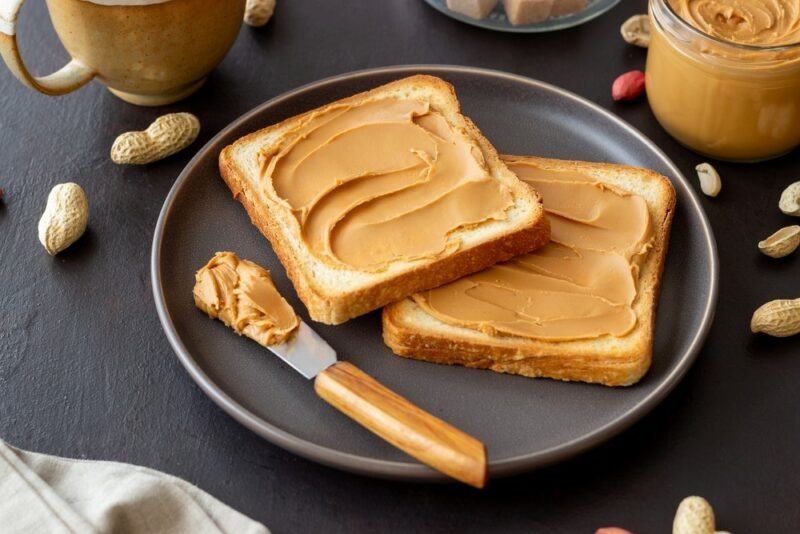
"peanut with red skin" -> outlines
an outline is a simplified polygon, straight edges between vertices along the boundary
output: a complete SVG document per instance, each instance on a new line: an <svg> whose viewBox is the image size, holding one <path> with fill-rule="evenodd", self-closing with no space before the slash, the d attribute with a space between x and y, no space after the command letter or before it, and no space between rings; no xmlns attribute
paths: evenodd
<svg viewBox="0 0 800 534"><path fill-rule="evenodd" d="M638 99L645 91L645 76L644 72L637 70L624 73L617 78L612 85L612 97L614 101L628 101Z"/></svg>
<svg viewBox="0 0 800 534"><path fill-rule="evenodd" d="M618 527L604 527L596 530L595 534L633 534L629 531Z"/></svg>

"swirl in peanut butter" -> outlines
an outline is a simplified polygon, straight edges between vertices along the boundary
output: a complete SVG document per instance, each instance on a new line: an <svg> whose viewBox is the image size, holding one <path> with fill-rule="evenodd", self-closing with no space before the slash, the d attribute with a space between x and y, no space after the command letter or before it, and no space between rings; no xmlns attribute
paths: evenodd
<svg viewBox="0 0 800 534"><path fill-rule="evenodd" d="M542 249L441 287L415 295L414 300L429 313L447 323L479 330L492 335L509 335L555 341L596 338L606 335L624 336L634 329L638 321L633 306L637 296L639 266L652 246L652 232L649 211L643 198L603 184L582 173L546 170L524 160L510 159L506 163L518 176L540 192L551 224L551 243Z"/></svg>
<svg viewBox="0 0 800 534"><path fill-rule="evenodd" d="M773 46L800 43L800 2L796 0L669 0L670 5L680 17L708 35L736 43L757 46Z"/></svg>
<svg viewBox="0 0 800 534"><path fill-rule="evenodd" d="M264 346L279 344L285 341L299 327L299 320L288 302L279 294L272 281L269 271L252 262L240 259L233 252L218 252L196 275L196 280L193 292L196 306L212 317L220 320L239 334L254 340Z"/></svg>
<svg viewBox="0 0 800 534"><path fill-rule="evenodd" d="M383 270L392 262L438 257L458 249L461 243L453 232L491 220L503 220L514 199L507 187L491 177L481 149L462 132L452 126L426 102L412 99L381 99L355 105L336 105L309 116L296 127L281 145L260 155L262 173L268 193L291 209L300 225L303 238L312 252L329 265L366 271Z"/></svg>

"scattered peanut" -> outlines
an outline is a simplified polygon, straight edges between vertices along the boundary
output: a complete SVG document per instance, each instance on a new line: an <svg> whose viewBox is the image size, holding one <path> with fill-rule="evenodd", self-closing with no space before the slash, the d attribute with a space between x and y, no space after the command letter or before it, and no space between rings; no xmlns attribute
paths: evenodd
<svg viewBox="0 0 800 534"><path fill-rule="evenodd" d="M198 136L200 129L199 120L194 115L187 113L175 113L162 116L155 121L144 131L128 132L121 135L116 139L111 149L111 160L119 164L145 164L157 161L179 152L191 144Z"/></svg>
<svg viewBox="0 0 800 534"><path fill-rule="evenodd" d="M275 0L247 0L244 18L245 23L255 27L264 26L270 19L273 14L275 8L276 2Z"/></svg>
<svg viewBox="0 0 800 534"><path fill-rule="evenodd" d="M596 530L595 534L633 534L629 531L618 527L605 527Z"/></svg>
<svg viewBox="0 0 800 534"><path fill-rule="evenodd" d="M624 22L620 29L621 34L623 38L627 43L644 48L648 47L650 43L650 22L648 14L639 14L631 17Z"/></svg>
<svg viewBox="0 0 800 534"><path fill-rule="evenodd" d="M764 240L758 243L759 250L769 257L776 258L782 258L794 252L800 245L800 225L795 225L782 228Z"/></svg>
<svg viewBox="0 0 800 534"><path fill-rule="evenodd" d="M634 70L620 75L614 82L612 86L612 97L614 101L625 101L634 100L642 95L645 91L645 75L643 71Z"/></svg>
<svg viewBox="0 0 800 534"><path fill-rule="evenodd" d="M722 185L720 177L715 168L708 163L702 163L696 166L696 170L700 181L702 192L708 196L715 197L720 193Z"/></svg>
<svg viewBox="0 0 800 534"><path fill-rule="evenodd" d="M784 214L795 216L800 216L800 181L799 181L792 184L785 189L780 197L779 208Z"/></svg>
<svg viewBox="0 0 800 534"><path fill-rule="evenodd" d="M4 197L4 192L3 188L0 188L0 202Z"/></svg>
<svg viewBox="0 0 800 534"><path fill-rule="evenodd" d="M54 255L64 250L81 237L87 226L89 211L88 201L84 191L78 184L72 183L57 184L49 194L46 207L38 225L38 235L40 241L50 255Z"/></svg>
<svg viewBox="0 0 800 534"><path fill-rule="evenodd" d="M771 301L761 306L755 311L751 320L751 331L754 333L764 333L771 336L778 337L788 337L800 333L800 298L792 300L788 299Z"/></svg>
<svg viewBox="0 0 800 534"><path fill-rule="evenodd" d="M673 525L673 534L715 534L715 521L714 512L710 504L704 498L697 496L691 496L682 500L677 510Z"/></svg>

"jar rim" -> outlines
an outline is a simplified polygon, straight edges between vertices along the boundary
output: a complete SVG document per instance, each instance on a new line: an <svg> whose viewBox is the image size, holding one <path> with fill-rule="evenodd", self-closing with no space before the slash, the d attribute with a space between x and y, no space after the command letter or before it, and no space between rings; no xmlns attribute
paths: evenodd
<svg viewBox="0 0 800 534"><path fill-rule="evenodd" d="M697 28L684 19L673 9L668 0L650 0L650 5L657 4L663 5L671 16L678 21L679 24L690 31L702 37L713 41L719 44L742 50L757 52L779 52L791 50L800 49L800 41L785 44L764 46L739 43L711 35Z"/></svg>

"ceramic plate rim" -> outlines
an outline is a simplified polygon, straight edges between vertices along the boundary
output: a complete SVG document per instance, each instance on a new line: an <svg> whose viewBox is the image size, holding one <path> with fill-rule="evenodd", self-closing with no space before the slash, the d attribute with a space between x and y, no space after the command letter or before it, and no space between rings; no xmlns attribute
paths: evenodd
<svg viewBox="0 0 800 534"><path fill-rule="evenodd" d="M161 245L167 220L180 190L189 178L195 165L216 145L218 139L264 110L305 92L352 79L384 74L410 75L413 71L423 71L445 76L449 73L455 73L504 78L558 94L601 115L627 131L642 142L662 161L675 177L674 184L687 190L690 207L699 215L711 273L711 284L699 328L675 366L650 393L616 419L576 439L540 451L489 462L489 472L491 479L529 471L564 460L587 450L615 436L631 426L658 405L679 382L694 362L710 329L715 312L718 295L719 271L717 246L710 224L697 194L677 167L649 138L614 114L586 99L559 87L523 76L496 70L464 66L427 64L411 64L367 69L345 73L315 81L274 97L234 120L208 141L186 165L166 196L155 227L151 253L151 283L159 320L171 346L189 374L207 396L233 418L263 438L295 454L324 465L364 475L415 481L446 481L444 475L413 461L401 462L365 457L333 449L302 439L263 420L239 404L209 378L194 359L179 337L166 306L161 270Z"/></svg>

